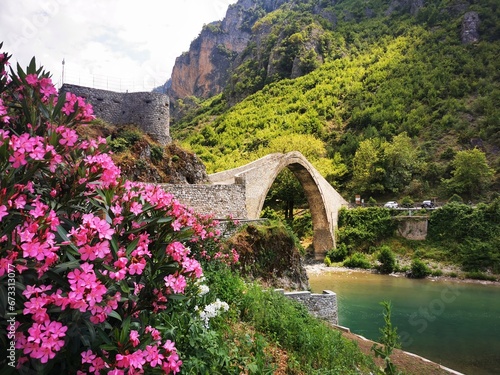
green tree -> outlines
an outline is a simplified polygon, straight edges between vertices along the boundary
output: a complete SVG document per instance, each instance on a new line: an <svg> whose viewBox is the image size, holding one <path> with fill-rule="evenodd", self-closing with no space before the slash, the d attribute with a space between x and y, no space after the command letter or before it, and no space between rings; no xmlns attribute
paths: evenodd
<svg viewBox="0 0 500 375"><path fill-rule="evenodd" d="M370 192L383 192L384 188L381 182L381 180L385 173L384 169L380 167L380 148L378 139L366 139L360 143L353 159L353 176L351 184L354 191L361 193Z"/></svg>
<svg viewBox="0 0 500 375"><path fill-rule="evenodd" d="M382 246L379 253L377 257L377 260L381 263L379 267L378 268L381 273L385 274L389 274L391 273L395 270L396 266L396 259L394 254L388 246Z"/></svg>
<svg viewBox="0 0 500 375"><path fill-rule="evenodd" d="M494 173L493 169L489 167L485 154L477 148L457 152L452 162L452 177L442 181L450 193L463 194L470 198L474 198L482 194L491 184Z"/></svg>
<svg viewBox="0 0 500 375"><path fill-rule="evenodd" d="M265 205L271 207L275 207L277 206L282 207L285 220L290 223L293 222L294 214L294 210L297 205L306 203L306 201L303 188L297 179L290 170L284 169L277 177L270 189L266 197Z"/></svg>
<svg viewBox="0 0 500 375"><path fill-rule="evenodd" d="M418 170L420 164L418 154L418 149L413 143L411 139L405 131L393 138L392 142L384 142L382 146L386 171L384 187L394 193L398 193L412 181L413 176Z"/></svg>

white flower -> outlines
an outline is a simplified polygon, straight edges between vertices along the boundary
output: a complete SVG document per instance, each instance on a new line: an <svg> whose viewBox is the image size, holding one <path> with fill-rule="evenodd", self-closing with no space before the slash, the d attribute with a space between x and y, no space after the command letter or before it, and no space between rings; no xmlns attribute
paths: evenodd
<svg viewBox="0 0 500 375"><path fill-rule="evenodd" d="M204 325L208 330L209 326L209 320L215 317L219 314L219 310L228 311L229 307L229 306L226 302L220 301L218 298L216 301L206 306L205 307L203 311L200 311L200 318L204 321Z"/></svg>
<svg viewBox="0 0 500 375"><path fill-rule="evenodd" d="M208 293L209 291L209 287L207 285L203 284L201 285L199 285L199 296L202 296Z"/></svg>

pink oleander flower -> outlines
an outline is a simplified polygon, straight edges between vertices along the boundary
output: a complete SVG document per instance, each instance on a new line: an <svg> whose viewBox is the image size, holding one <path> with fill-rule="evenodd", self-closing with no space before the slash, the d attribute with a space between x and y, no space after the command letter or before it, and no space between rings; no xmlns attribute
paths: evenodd
<svg viewBox="0 0 500 375"><path fill-rule="evenodd" d="M44 99L46 100L51 96L57 96L57 91L52 82L50 78L42 78L39 80L40 88L40 93L42 94Z"/></svg>
<svg viewBox="0 0 500 375"><path fill-rule="evenodd" d="M162 365L162 361L164 358L163 354L160 353L157 346L153 346L149 345L145 347L144 353L146 361L150 364L151 367L155 367L158 365Z"/></svg>
<svg viewBox="0 0 500 375"><path fill-rule="evenodd" d="M203 276L203 271L200 263L196 260L191 258L187 258L182 264L182 266L186 273L194 273L196 278L199 278Z"/></svg>
<svg viewBox="0 0 500 375"><path fill-rule="evenodd" d="M64 345L64 338L68 328L59 322L47 320L42 323L34 323L28 330L28 335L26 344L24 348L23 352L33 358L39 359L41 363L47 363L49 360L54 358L56 354Z"/></svg>
<svg viewBox="0 0 500 375"><path fill-rule="evenodd" d="M68 147L71 147L75 145L78 140L78 135L75 130L68 128L64 126L60 126L55 130L61 135L61 139L59 140L59 144L64 145Z"/></svg>
<svg viewBox="0 0 500 375"><path fill-rule="evenodd" d="M29 74L25 77L27 84L33 87L36 87L38 83L38 76L35 74Z"/></svg>
<svg viewBox="0 0 500 375"><path fill-rule="evenodd" d="M142 274L143 271L146 266L146 260L144 259L139 260L141 261L135 261L130 264L128 268L129 270L129 274L132 275L138 275Z"/></svg>
<svg viewBox="0 0 500 375"><path fill-rule="evenodd" d="M18 168L27 164L27 162L25 158L25 154L23 152L15 151L9 158L9 162L12 163L12 167L14 168Z"/></svg>
<svg viewBox="0 0 500 375"><path fill-rule="evenodd" d="M8 216L8 210L6 206L4 205L0 205L0 222L2 221L3 217Z"/></svg>
<svg viewBox="0 0 500 375"><path fill-rule="evenodd" d="M129 338L131 342L133 347L137 347L140 343L139 339L139 335L138 331L135 330L131 330L129 336Z"/></svg>
<svg viewBox="0 0 500 375"><path fill-rule="evenodd" d="M82 364L83 364L87 363L92 364L96 358L96 356L90 349L86 351L81 353L82 360Z"/></svg>
<svg viewBox="0 0 500 375"><path fill-rule="evenodd" d="M173 260L179 262L185 257L189 254L190 251L183 244L179 242L176 241L169 244L166 249L166 253L171 256Z"/></svg>
<svg viewBox="0 0 500 375"><path fill-rule="evenodd" d="M162 337L161 338L161 333L157 329L150 326L147 326L145 330L145 333L150 333L154 341L159 342L161 341ZM167 340L168 342L171 340ZM172 349L173 350L176 348Z"/></svg>
<svg viewBox="0 0 500 375"><path fill-rule="evenodd" d="M173 292L178 294L183 293L187 284L185 277L182 275L177 276L177 277L173 275L169 275L164 278L165 284L166 287L170 287L171 288Z"/></svg>

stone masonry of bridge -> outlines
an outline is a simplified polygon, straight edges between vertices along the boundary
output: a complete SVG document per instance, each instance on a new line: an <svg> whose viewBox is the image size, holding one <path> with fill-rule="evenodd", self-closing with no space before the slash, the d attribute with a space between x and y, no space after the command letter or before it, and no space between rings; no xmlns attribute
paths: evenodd
<svg viewBox="0 0 500 375"><path fill-rule="evenodd" d="M209 175L210 182L213 186L220 185L240 185L244 187L244 195L247 219L258 219L262 210L266 196L271 186L278 175L284 168L290 169L303 187L310 209L313 227L313 244L316 259L323 259L326 252L335 246L335 231L338 220L338 212L342 207L346 207L348 203L321 175L301 153L296 151L285 154L279 153L271 154L246 165L233 169Z"/></svg>
<svg viewBox="0 0 500 375"><path fill-rule="evenodd" d="M216 219L223 220L230 216L236 219L247 219L245 196L245 186L241 184L237 183L229 185L213 185L159 184L167 191L173 194L176 199L184 205L193 209L199 214L208 215L212 215Z"/></svg>

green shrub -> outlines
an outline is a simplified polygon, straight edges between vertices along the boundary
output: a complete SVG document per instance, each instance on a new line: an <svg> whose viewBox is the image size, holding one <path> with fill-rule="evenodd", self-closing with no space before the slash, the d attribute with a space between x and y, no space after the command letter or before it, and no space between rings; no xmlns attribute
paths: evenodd
<svg viewBox="0 0 500 375"><path fill-rule="evenodd" d="M381 273L386 274L388 274L393 273L396 267L396 259L394 254L391 249L387 246L382 246L377 256L377 260L381 263L378 269Z"/></svg>
<svg viewBox="0 0 500 375"><path fill-rule="evenodd" d="M400 348L401 344L399 336L397 332L397 327L393 327L391 319L391 314L392 306L390 301L384 301L380 303L384 308L384 313L383 313L385 325L380 330L382 335L378 341L384 345L381 345L374 343L371 348L376 357L383 359L385 364L384 374L397 375L401 374L396 368L390 357L393 352L394 348Z"/></svg>
<svg viewBox="0 0 500 375"><path fill-rule="evenodd" d="M419 259L414 259L411 264L410 277L413 278L423 278L427 277L430 273L430 269L428 268L426 264Z"/></svg>
<svg viewBox="0 0 500 375"><path fill-rule="evenodd" d="M329 257L327 256L325 256L324 260L324 264L328 267L330 267L332 263Z"/></svg>
<svg viewBox="0 0 500 375"><path fill-rule="evenodd" d="M400 203L401 207L410 208L414 207L414 201L408 196L404 196L406 197L403 197Z"/></svg>
<svg viewBox="0 0 500 375"><path fill-rule="evenodd" d="M461 198L458 194L454 194L449 198L447 203L462 203L464 202L462 196Z"/></svg>
<svg viewBox="0 0 500 375"><path fill-rule="evenodd" d="M359 252L355 252L344 261L343 264L345 267L352 268L360 268L367 269L371 268L371 264L370 262L364 254Z"/></svg>
<svg viewBox="0 0 500 375"><path fill-rule="evenodd" d="M500 253L496 243L490 243L479 240L472 240L468 239L458 246L463 270L472 272L477 271L484 271L492 266L495 270L500 267Z"/></svg>
<svg viewBox="0 0 500 375"><path fill-rule="evenodd" d="M143 135L138 129L130 128L126 128L126 129L122 131L119 133L119 137L124 139L130 146L132 146L138 141L142 139Z"/></svg>
<svg viewBox="0 0 500 375"><path fill-rule="evenodd" d="M327 252L327 256L331 262L342 262L345 260L349 253L346 245L342 243L343 244L338 244L337 247Z"/></svg>
<svg viewBox="0 0 500 375"><path fill-rule="evenodd" d="M437 270L432 270L431 272L431 276L435 276L436 277L441 276L443 275L443 271L439 269L435 269Z"/></svg>
<svg viewBox="0 0 500 375"><path fill-rule="evenodd" d="M349 210L345 209L341 209L339 213L338 232L338 242L346 244L348 249L362 251L367 249L371 246L384 239L390 238L394 233L396 225L392 218L390 211L386 209L377 207L370 207L368 208L358 208Z"/></svg>
<svg viewBox="0 0 500 375"><path fill-rule="evenodd" d="M151 160L154 162L158 162L162 160L163 160L163 156L164 150L162 146L158 145L152 145L151 148Z"/></svg>
<svg viewBox="0 0 500 375"><path fill-rule="evenodd" d="M466 278L479 280L492 281L496 281L497 279L495 276L486 274L486 273L478 271L475 271L471 272L467 272L465 275Z"/></svg>
<svg viewBox="0 0 500 375"><path fill-rule="evenodd" d="M125 151L129 146L129 143L123 138L120 137L110 140L108 143L112 150L112 151L116 153Z"/></svg>

